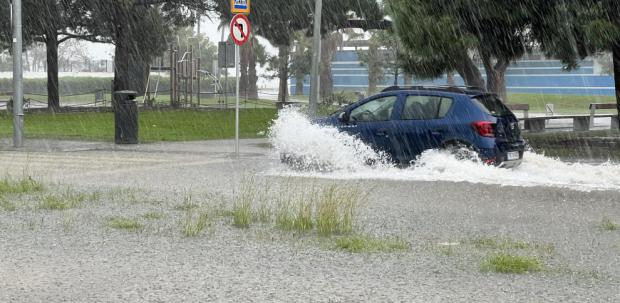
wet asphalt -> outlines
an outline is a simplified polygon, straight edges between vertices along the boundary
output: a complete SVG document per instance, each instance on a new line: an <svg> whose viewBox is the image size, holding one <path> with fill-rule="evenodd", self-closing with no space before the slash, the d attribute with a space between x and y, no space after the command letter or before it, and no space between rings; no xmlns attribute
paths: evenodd
<svg viewBox="0 0 620 303"><path fill-rule="evenodd" d="M64 211L38 209L32 197L12 197L16 211L0 210L0 302L414 302L620 302L620 232L601 229L603 217L620 222L620 193L612 191L587 192L547 187L513 187L470 183L367 180L345 181L288 177L265 140L243 140L239 160L233 155L234 146L231 141L164 143L122 146L99 142L29 140L25 148L15 151L6 140L0 142L0 174L17 177L27 175L42 181L52 191L72 190L103 193L99 201ZM320 236L283 234L269 226L254 226L248 230L235 229L226 219L212 220L204 233L194 238L184 237L179 230L185 216L177 207L189 197L198 203L229 207L227 198L248 181L276 187L280 184L340 185L362 188L366 196L357 228L358 232L379 237L396 237L409 243L410 249L402 252L353 254L332 249ZM544 271L519 275L488 272L480 268L484 259L500 252L537 257L545 264ZM162 213L160 220L140 219L146 225L138 233L106 227L106 218L113 216L139 217L150 212ZM481 239L507 239L528 244L526 248L500 248L477 245Z"/></svg>

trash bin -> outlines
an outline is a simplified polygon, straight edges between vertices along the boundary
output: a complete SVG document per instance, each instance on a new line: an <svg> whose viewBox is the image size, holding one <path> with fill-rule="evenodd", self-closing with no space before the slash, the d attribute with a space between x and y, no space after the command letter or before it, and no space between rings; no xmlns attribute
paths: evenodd
<svg viewBox="0 0 620 303"><path fill-rule="evenodd" d="M138 144L138 110L136 100L137 92L133 91L116 91L114 94L114 102L113 107L115 115L115 144Z"/></svg>

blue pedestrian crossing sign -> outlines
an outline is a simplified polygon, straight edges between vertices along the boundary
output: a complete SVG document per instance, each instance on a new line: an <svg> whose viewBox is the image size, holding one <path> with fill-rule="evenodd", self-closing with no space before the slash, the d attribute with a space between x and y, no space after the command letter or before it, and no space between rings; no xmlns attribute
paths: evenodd
<svg viewBox="0 0 620 303"><path fill-rule="evenodd" d="M233 14L246 14L246 15L250 14L251 5L250 0L231 0L231 10Z"/></svg>

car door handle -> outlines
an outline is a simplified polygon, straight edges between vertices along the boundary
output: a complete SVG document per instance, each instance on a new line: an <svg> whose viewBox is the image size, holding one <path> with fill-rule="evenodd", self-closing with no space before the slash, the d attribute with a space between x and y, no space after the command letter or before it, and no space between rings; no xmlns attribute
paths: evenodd
<svg viewBox="0 0 620 303"><path fill-rule="evenodd" d="M388 136L388 129L386 128L380 128L382 129L378 129L376 133L379 136Z"/></svg>

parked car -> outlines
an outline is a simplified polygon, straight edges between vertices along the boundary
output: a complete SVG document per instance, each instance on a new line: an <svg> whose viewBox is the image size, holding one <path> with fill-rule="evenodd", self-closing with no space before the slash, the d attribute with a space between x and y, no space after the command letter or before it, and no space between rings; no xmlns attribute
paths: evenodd
<svg viewBox="0 0 620 303"><path fill-rule="evenodd" d="M396 163L409 164L416 160L424 151L435 149L447 149L461 157L465 157L469 154L477 155L486 164L510 168L520 165L523 158L525 144L520 132L518 119L496 95L473 89L453 87L389 87L379 94L350 105L326 118L318 119L314 123L333 126L345 132L356 136L377 150L383 151Z"/></svg>

